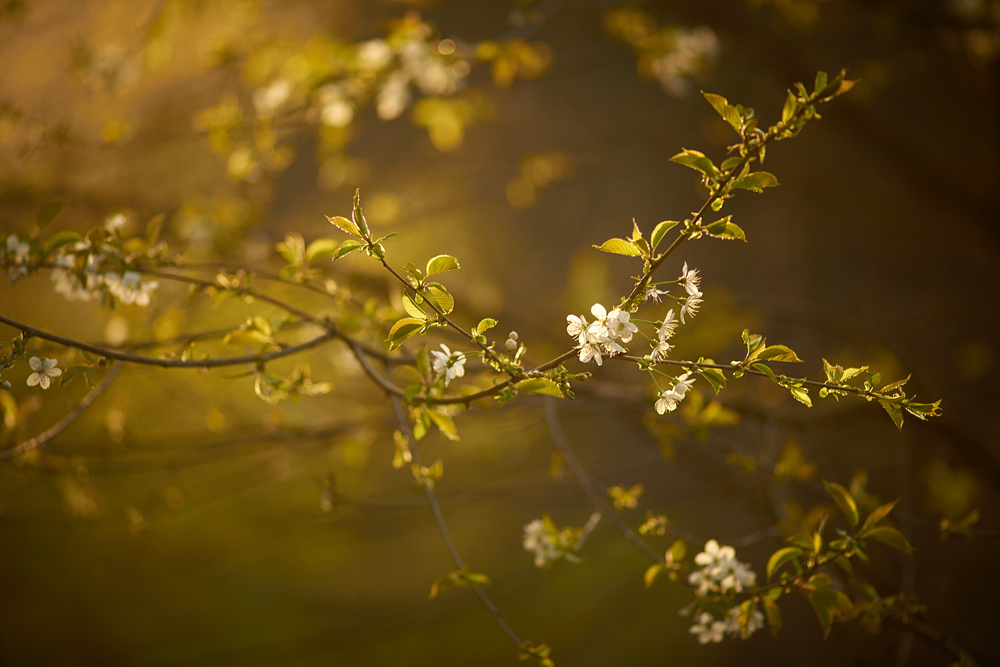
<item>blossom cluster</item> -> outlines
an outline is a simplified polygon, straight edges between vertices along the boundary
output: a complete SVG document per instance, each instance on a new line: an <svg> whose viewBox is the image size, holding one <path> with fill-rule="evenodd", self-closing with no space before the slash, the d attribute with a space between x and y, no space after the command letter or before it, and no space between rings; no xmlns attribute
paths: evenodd
<svg viewBox="0 0 1000 667"><path fill-rule="evenodd" d="M545 568L563 558L572 562L581 562L573 552L581 531L570 528L565 528L559 531L546 514L545 519L536 519L525 525L522 541L525 550L534 552L534 563L536 567Z"/></svg>
<svg viewBox="0 0 1000 667"><path fill-rule="evenodd" d="M690 573L688 583L696 587L696 596L703 597L715 593L741 592L756 585L756 575L750 567L736 558L734 549L729 546L721 546L714 539L707 542L702 552L696 555L695 562L701 569Z"/></svg>
<svg viewBox="0 0 1000 667"><path fill-rule="evenodd" d="M747 638L755 632L764 626L764 616L759 610L753 610L748 619L745 629L741 630L739 620L740 612L739 607L732 607L722 620L715 620L711 613L703 612L696 617L696 623L689 628L690 633L697 635L698 643L703 644L721 642L725 636Z"/></svg>
<svg viewBox="0 0 1000 667"><path fill-rule="evenodd" d="M630 321L630 314L626 311L616 308L608 312L603 305L597 303L590 310L596 321L588 323L585 316L567 315L567 333L578 341L580 361L586 363L592 361L602 366L602 353L611 356L627 351L621 344L630 342L638 327Z"/></svg>
<svg viewBox="0 0 1000 667"><path fill-rule="evenodd" d="M29 243L21 241L16 234L12 234L7 237L2 251L4 262L8 268L8 272L11 280L15 281L19 278L27 275L27 269L26 265L30 256L31 248Z"/></svg>
<svg viewBox="0 0 1000 667"><path fill-rule="evenodd" d="M399 117L411 103L413 87L425 95L450 95L461 89L471 69L465 53L467 49L448 39L437 39L430 25L412 15L399 22L394 30L384 39L373 39L353 45L347 49L331 46L332 64L328 72L313 72L304 78L300 68L284 67L294 76L280 76L254 92L252 102L259 117L270 118L297 99L307 98L310 116L326 127L346 127L353 121L358 109L372 99L379 119L389 120ZM313 88L317 79L324 82L321 86ZM288 63L296 62L293 54Z"/></svg>
<svg viewBox="0 0 1000 667"><path fill-rule="evenodd" d="M666 412L675 410L680 402L685 398L688 390L695 381L690 372L686 372L677 378L673 387L667 390L662 391L654 406L657 413L662 415Z"/></svg>

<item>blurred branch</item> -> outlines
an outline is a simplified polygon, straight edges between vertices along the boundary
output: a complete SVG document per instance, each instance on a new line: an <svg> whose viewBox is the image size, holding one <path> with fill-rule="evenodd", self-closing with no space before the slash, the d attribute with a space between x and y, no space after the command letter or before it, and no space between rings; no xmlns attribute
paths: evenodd
<svg viewBox="0 0 1000 667"><path fill-rule="evenodd" d="M103 380L82 398L72 411L51 427L33 438L7 450L0 451L0 460L6 460L25 453L43 445L64 430L106 390L117 376L124 363L120 361L113 365Z"/></svg>

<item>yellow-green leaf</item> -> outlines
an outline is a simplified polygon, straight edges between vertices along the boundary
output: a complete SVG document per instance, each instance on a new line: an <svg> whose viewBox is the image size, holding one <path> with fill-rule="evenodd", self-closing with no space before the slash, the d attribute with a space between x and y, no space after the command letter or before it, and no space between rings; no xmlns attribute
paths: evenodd
<svg viewBox="0 0 1000 667"><path fill-rule="evenodd" d="M869 514L864 523L860 531L860 536L864 537L866 532L873 528L885 518L894 508L899 501L897 500L882 505L878 507Z"/></svg>
<svg viewBox="0 0 1000 667"><path fill-rule="evenodd" d="M56 249L65 245L79 241L82 237L79 233L67 230L58 232L46 239L43 250L45 254L49 254Z"/></svg>
<svg viewBox="0 0 1000 667"><path fill-rule="evenodd" d="M680 223L674 221L662 221L654 229L652 233L650 242L653 249L655 249L668 231Z"/></svg>
<svg viewBox="0 0 1000 667"><path fill-rule="evenodd" d="M413 300L412 298L404 294L402 299L405 312L412 317L421 320L426 320L427 315Z"/></svg>
<svg viewBox="0 0 1000 667"><path fill-rule="evenodd" d="M645 571L643 579L645 588L650 587L655 579L664 569L664 563L658 563L651 566Z"/></svg>
<svg viewBox="0 0 1000 667"><path fill-rule="evenodd" d="M782 626L782 615L779 605L773 601L765 599L763 602L764 613L771 631L772 637L775 637Z"/></svg>
<svg viewBox="0 0 1000 667"><path fill-rule="evenodd" d="M606 241L599 246L595 245L594 247L605 252L630 256L642 256L642 250L634 243L624 239L614 238Z"/></svg>
<svg viewBox="0 0 1000 667"><path fill-rule="evenodd" d="M336 239L325 237L316 240L309 244L305 252L305 258L307 262L311 263L317 260L332 254L337 250L340 244Z"/></svg>
<svg viewBox="0 0 1000 667"><path fill-rule="evenodd" d="M519 391L523 391L559 397L563 397L562 393L555 382L547 378L531 378L519 382L515 385Z"/></svg>
<svg viewBox="0 0 1000 667"><path fill-rule="evenodd" d="M448 255L439 255L432 258L427 262L426 269L426 275L430 275L460 269L460 265L458 261L455 257Z"/></svg>
<svg viewBox="0 0 1000 667"><path fill-rule="evenodd" d="M755 358L765 361L796 362L803 362L797 356L795 352L789 348L783 345L772 345L766 347L757 354Z"/></svg>
<svg viewBox="0 0 1000 667"><path fill-rule="evenodd" d="M353 221L341 216L337 216L331 217L327 216L327 220L342 230L357 237L361 237L360 231L357 225Z"/></svg>
<svg viewBox="0 0 1000 667"><path fill-rule="evenodd" d="M427 287L427 297L436 304L441 311L446 314L450 313L454 308L455 302L453 297L441 283L429 283Z"/></svg>
<svg viewBox="0 0 1000 667"><path fill-rule="evenodd" d="M771 555L766 567L766 574L768 581L772 578L775 572L784 565L803 555L804 551L800 547L790 546L779 549Z"/></svg>
<svg viewBox="0 0 1000 667"><path fill-rule="evenodd" d="M426 323L424 320L412 318L402 318L395 323L391 329L387 339L390 351L398 347L407 339L419 331Z"/></svg>
<svg viewBox="0 0 1000 667"><path fill-rule="evenodd" d="M855 500L846 488L836 483L823 480L823 483L827 490L838 506L852 528L858 525L859 519L858 511Z"/></svg>

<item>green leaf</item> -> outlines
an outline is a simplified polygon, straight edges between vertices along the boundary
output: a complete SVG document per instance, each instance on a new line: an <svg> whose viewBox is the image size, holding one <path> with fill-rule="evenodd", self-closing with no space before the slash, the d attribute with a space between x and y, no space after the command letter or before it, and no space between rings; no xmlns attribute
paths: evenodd
<svg viewBox="0 0 1000 667"><path fill-rule="evenodd" d="M727 99L719 95L702 92L702 94L705 98L726 122L730 125L739 133L742 128L742 118L737 110L734 106L728 104Z"/></svg>
<svg viewBox="0 0 1000 667"><path fill-rule="evenodd" d="M897 429L901 430L903 426L903 411L898 404L889 400L879 398L878 402L889 415L895 424Z"/></svg>
<svg viewBox="0 0 1000 667"><path fill-rule="evenodd" d="M788 389L794 398L808 407L812 407L812 402L807 389L793 386Z"/></svg>
<svg viewBox="0 0 1000 667"><path fill-rule="evenodd" d="M531 378L519 382L515 385L519 391L523 391L558 397L564 397L557 384L553 381L547 378Z"/></svg>
<svg viewBox="0 0 1000 667"><path fill-rule="evenodd" d="M655 249L668 231L680 223L674 221L662 221L654 229L652 233L650 242L653 249Z"/></svg>
<svg viewBox="0 0 1000 667"><path fill-rule="evenodd" d="M352 213L354 222L360 230L363 237L368 239L369 235L369 230L367 223L363 214L360 202L360 189L358 188L354 194L353 203L353 213Z"/></svg>
<svg viewBox="0 0 1000 667"><path fill-rule="evenodd" d="M333 238L326 237L317 239L310 243L305 252L305 258L307 262L311 263L326 256L333 255L340 245L339 241Z"/></svg>
<svg viewBox="0 0 1000 667"><path fill-rule="evenodd" d="M733 183L733 188L750 190L761 194L766 187L774 187L779 185L777 178L772 173L762 171L748 174L740 178Z"/></svg>
<svg viewBox="0 0 1000 667"><path fill-rule="evenodd" d="M339 259L346 255L363 247L363 242L353 239L349 239L344 241L336 251L333 256L334 260Z"/></svg>
<svg viewBox="0 0 1000 667"><path fill-rule="evenodd" d="M458 261L455 257L448 255L439 255L432 258L427 262L426 269L426 275L441 273L460 269L460 265Z"/></svg>
<svg viewBox="0 0 1000 667"><path fill-rule="evenodd" d="M765 364L761 363L753 363L752 368L757 370L762 373L774 382L780 384L777 378L772 369Z"/></svg>
<svg viewBox="0 0 1000 667"><path fill-rule="evenodd" d="M427 319L427 315L416 303L412 298L407 295L403 295L402 302L403 300L404 311L413 318L425 320Z"/></svg>
<svg viewBox="0 0 1000 667"><path fill-rule="evenodd" d="M403 318L395 322L389 333L387 340L389 344L389 350L391 351L398 347L407 339L421 330L426 323L426 320L411 318Z"/></svg>
<svg viewBox="0 0 1000 667"><path fill-rule="evenodd" d="M435 303L440 310L445 314L451 313L454 308L455 302L453 297L443 285L435 282L432 282L427 285L426 293L428 298Z"/></svg>
<svg viewBox="0 0 1000 667"><path fill-rule="evenodd" d="M606 241L600 246L595 245L594 247L605 252L623 255L634 256L642 256L642 250L634 243L624 239L614 238Z"/></svg>
<svg viewBox="0 0 1000 667"><path fill-rule="evenodd" d="M481 334L486 331L494 327L498 324L497 320L490 318L485 318L480 321L478 325L473 329L472 334L475 335Z"/></svg>
<svg viewBox="0 0 1000 667"><path fill-rule="evenodd" d="M763 609L769 627L771 631L772 637L775 637L782 626L782 615L779 605L773 601L765 599L763 602Z"/></svg>
<svg viewBox="0 0 1000 667"><path fill-rule="evenodd" d="M60 231L48 238L45 242L43 250L45 254L49 254L56 249L65 245L79 241L82 237L79 233L71 231Z"/></svg>
<svg viewBox="0 0 1000 667"><path fill-rule="evenodd" d="M698 368L697 371L712 387L717 396L726 385L726 377L721 370L713 368Z"/></svg>
<svg viewBox="0 0 1000 667"><path fill-rule="evenodd" d="M731 222L731 216L727 216L719 220L708 225L704 229L705 233L712 237L729 240L734 239L746 241L745 233L739 226Z"/></svg>
<svg viewBox="0 0 1000 667"><path fill-rule="evenodd" d="M36 221L40 230L44 230L65 207L69 201L63 198L56 197L48 200L41 206L36 218Z"/></svg>
<svg viewBox="0 0 1000 667"><path fill-rule="evenodd" d="M796 559L805 553L801 548L794 546L788 546L780 549L772 554L766 566L766 575L769 582L772 578L774 573L784 565Z"/></svg>
<svg viewBox="0 0 1000 667"><path fill-rule="evenodd" d="M755 358L762 360L785 362L803 362L792 350L784 345L772 345L764 348Z"/></svg>
<svg viewBox="0 0 1000 667"><path fill-rule="evenodd" d="M846 488L836 483L823 480L823 483L827 490L838 506L852 528L856 526L860 520L857 507L854 498Z"/></svg>
<svg viewBox="0 0 1000 667"><path fill-rule="evenodd" d="M869 530L865 537L909 554L913 553L913 549L901 532L895 528L888 526L878 526Z"/></svg>
<svg viewBox="0 0 1000 667"><path fill-rule="evenodd" d="M865 520L859 533L859 537L864 537L868 531L876 526L891 512L899 501L897 500L882 505L873 510Z"/></svg>
<svg viewBox="0 0 1000 667"><path fill-rule="evenodd" d="M451 416L443 414L432 409L426 411L431 420L438 428L445 437L450 440L455 441L460 440L456 426Z"/></svg>
<svg viewBox="0 0 1000 667"><path fill-rule="evenodd" d="M657 576L663 571L665 566L664 563L657 563L646 569L643 579L645 588L649 588Z"/></svg>
<svg viewBox="0 0 1000 667"><path fill-rule="evenodd" d="M815 78L814 88L814 92L818 94L824 92L827 87L828 80L828 76L826 72L822 71L818 71Z"/></svg>
<svg viewBox="0 0 1000 667"><path fill-rule="evenodd" d="M719 171L712 162L701 152L694 150L684 149L682 152L670 158L670 161L680 164L701 172L707 177L712 178L718 177Z"/></svg>
<svg viewBox="0 0 1000 667"><path fill-rule="evenodd" d="M357 225L347 218L340 216L331 217L327 216L327 220L342 230L354 236L361 237L360 231Z"/></svg>

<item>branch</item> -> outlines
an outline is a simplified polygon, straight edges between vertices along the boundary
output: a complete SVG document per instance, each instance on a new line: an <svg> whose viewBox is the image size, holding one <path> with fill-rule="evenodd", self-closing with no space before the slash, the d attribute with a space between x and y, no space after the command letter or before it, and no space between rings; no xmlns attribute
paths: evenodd
<svg viewBox="0 0 1000 667"><path fill-rule="evenodd" d="M89 391L73 410L50 428L35 437L16 446L0 452L0 460L7 460L42 446L65 429L107 389L121 370L123 365L120 361L114 364L102 382Z"/></svg>

